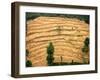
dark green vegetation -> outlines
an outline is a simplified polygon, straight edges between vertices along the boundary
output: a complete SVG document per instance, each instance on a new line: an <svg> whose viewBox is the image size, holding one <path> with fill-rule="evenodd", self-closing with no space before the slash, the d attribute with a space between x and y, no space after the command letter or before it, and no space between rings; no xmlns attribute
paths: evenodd
<svg viewBox="0 0 100 80"><path fill-rule="evenodd" d="M27 60L26 63L26 67L32 67L32 62L29 60Z"/></svg>
<svg viewBox="0 0 100 80"><path fill-rule="evenodd" d="M47 48L47 55L48 53L47 58L47 62L48 66L51 66L53 64L54 58L53 56L54 52L54 47L52 43L53 42L50 42L48 47Z"/></svg>
<svg viewBox="0 0 100 80"><path fill-rule="evenodd" d="M82 49L82 52L86 52L85 53L89 51L89 38L87 37L84 42L84 45Z"/></svg>
<svg viewBox="0 0 100 80"><path fill-rule="evenodd" d="M32 67L32 62L30 60L26 60L26 67ZM29 53L29 52L26 48L26 57L28 57Z"/></svg>
<svg viewBox="0 0 100 80"><path fill-rule="evenodd" d="M60 14L46 13L36 13L26 12L26 20L34 19L41 16L50 17L61 17L66 18L64 17L71 18L76 18L81 20L84 21L89 24L89 15L82 15L68 14Z"/></svg>
<svg viewBox="0 0 100 80"><path fill-rule="evenodd" d="M88 53L89 51L89 38L87 37L84 42L84 45L82 49L83 54L82 52L83 58L83 63L86 63L86 59L85 61L84 55Z"/></svg>

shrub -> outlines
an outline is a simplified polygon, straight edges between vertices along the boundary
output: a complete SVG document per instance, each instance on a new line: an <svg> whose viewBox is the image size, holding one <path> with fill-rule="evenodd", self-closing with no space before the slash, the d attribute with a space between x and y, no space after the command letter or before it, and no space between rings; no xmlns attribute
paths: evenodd
<svg viewBox="0 0 100 80"><path fill-rule="evenodd" d="M85 53L89 51L89 38L87 37L84 42L84 45L82 49L82 52L86 52Z"/></svg>
<svg viewBox="0 0 100 80"><path fill-rule="evenodd" d="M84 44L87 48L89 45L89 38L87 37L84 42Z"/></svg>
<svg viewBox="0 0 100 80"><path fill-rule="evenodd" d="M26 63L26 67L32 67L32 62L29 60L27 60Z"/></svg>

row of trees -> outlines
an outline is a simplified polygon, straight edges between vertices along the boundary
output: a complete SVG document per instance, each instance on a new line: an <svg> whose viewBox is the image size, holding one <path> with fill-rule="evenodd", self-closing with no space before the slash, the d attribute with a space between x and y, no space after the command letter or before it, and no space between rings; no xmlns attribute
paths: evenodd
<svg viewBox="0 0 100 80"><path fill-rule="evenodd" d="M89 15L83 15L69 14L60 14L46 13L37 13L27 12L26 15L26 20L34 19L41 16L50 17L56 17L60 16L58 17L69 18L76 18L80 20L82 20L89 24Z"/></svg>

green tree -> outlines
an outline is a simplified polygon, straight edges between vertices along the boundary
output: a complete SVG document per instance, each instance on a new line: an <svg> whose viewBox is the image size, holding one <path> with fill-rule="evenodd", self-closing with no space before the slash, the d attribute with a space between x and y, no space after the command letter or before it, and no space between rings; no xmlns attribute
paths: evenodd
<svg viewBox="0 0 100 80"><path fill-rule="evenodd" d="M87 37L84 42L84 47L82 48L82 52L86 52L85 53L89 51L89 38Z"/></svg>
<svg viewBox="0 0 100 80"><path fill-rule="evenodd" d="M84 56L89 50L89 38L87 37L84 42L84 45L82 49L83 55L82 53L83 57L83 62L86 63Z"/></svg>
<svg viewBox="0 0 100 80"><path fill-rule="evenodd" d="M88 48L89 44L89 38L87 37L84 42L85 46L87 46Z"/></svg>
<svg viewBox="0 0 100 80"><path fill-rule="evenodd" d="M48 53L47 58L47 62L48 66L51 66L53 64L54 58L53 56L54 52L54 47L52 43L53 42L50 42L47 48L47 55Z"/></svg>

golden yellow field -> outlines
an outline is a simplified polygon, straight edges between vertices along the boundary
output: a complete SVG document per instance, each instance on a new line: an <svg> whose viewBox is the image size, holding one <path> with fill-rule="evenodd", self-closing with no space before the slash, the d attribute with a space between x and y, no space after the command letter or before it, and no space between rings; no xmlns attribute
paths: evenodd
<svg viewBox="0 0 100 80"><path fill-rule="evenodd" d="M86 60L87 64L89 61L89 52L84 55L83 55L82 48L84 45L84 39L85 41L86 37L89 37L89 24L85 23L85 22L75 18L70 18L54 17L45 17L42 16L38 17L36 19L30 20L27 21L27 25L26 40L26 48L29 52L29 54L26 59L31 61L33 66L47 66L47 59L46 61L47 55L47 47L49 44L49 42L52 42L54 46L54 62L61 62L61 56L62 58L62 62L64 62L71 63L72 61L80 63L83 63L83 56Z"/></svg>

